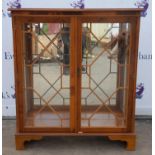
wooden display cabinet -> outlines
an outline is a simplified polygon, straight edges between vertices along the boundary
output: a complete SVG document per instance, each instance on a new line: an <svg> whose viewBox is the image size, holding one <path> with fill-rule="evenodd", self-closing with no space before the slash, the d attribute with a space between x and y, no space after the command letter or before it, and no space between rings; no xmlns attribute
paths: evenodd
<svg viewBox="0 0 155 155"><path fill-rule="evenodd" d="M24 141L39 140L45 136L106 136L113 140L126 141L128 150L135 150L136 138L134 127L136 79L137 67L138 40L139 36L140 15L141 9L47 9L10 9L12 16L14 47L14 58L16 98L16 112L17 128L15 136L16 142L16 149L24 149Z"/></svg>

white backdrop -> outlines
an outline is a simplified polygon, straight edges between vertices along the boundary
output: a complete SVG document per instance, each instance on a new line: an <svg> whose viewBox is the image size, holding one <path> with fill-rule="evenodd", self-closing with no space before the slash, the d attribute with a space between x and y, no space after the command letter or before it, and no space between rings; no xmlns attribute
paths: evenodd
<svg viewBox="0 0 155 155"><path fill-rule="evenodd" d="M138 67L137 88L145 88L140 94L141 95L137 95L136 104L136 114L143 115L152 115L152 71L152 33L152 13L151 15L152 9L151 0L148 0L149 6L147 11L147 15L145 17L141 17L140 41L139 44ZM2 52L2 61L3 69L2 67L3 74L2 79L3 77L2 94L2 109L3 107L2 114L4 116L15 116L15 98L14 81L13 54L12 31L11 16L10 18L7 10L8 6L7 3L11 1L11 2L16 0L3 0L3 13L2 30L3 34L2 39L3 43ZM146 0L85 0L85 8L136 8L135 3L144 1ZM74 0L59 0L55 1L47 0L36 0L38 1L30 0L21 0L21 4L22 8L71 8L70 4Z"/></svg>

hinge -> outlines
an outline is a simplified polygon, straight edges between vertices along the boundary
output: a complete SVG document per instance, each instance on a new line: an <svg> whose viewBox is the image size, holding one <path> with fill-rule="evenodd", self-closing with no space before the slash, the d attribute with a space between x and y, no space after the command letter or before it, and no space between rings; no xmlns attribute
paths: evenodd
<svg viewBox="0 0 155 155"><path fill-rule="evenodd" d="M77 76L80 76L81 72L81 68L77 68Z"/></svg>
<svg viewBox="0 0 155 155"><path fill-rule="evenodd" d="M23 31L24 30L24 26L22 24L21 26L21 30Z"/></svg>

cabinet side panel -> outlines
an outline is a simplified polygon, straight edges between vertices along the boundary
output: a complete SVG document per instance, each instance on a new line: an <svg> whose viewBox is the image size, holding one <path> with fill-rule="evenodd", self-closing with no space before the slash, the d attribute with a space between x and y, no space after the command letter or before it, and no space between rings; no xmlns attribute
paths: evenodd
<svg viewBox="0 0 155 155"><path fill-rule="evenodd" d="M140 18L138 17L133 17L132 28L131 45L131 46L130 65L131 63L130 67L129 84L129 89L128 106L128 111L127 126L128 132L134 132L135 128L135 109L136 93L136 86L137 70L137 63L138 51L139 35L140 22Z"/></svg>
<svg viewBox="0 0 155 155"><path fill-rule="evenodd" d="M16 99L16 128L17 132L23 131L22 130L22 126L23 122L22 115L22 87L23 87L21 82L22 80L22 70L21 66L22 68L21 61L22 63L21 58L21 44L20 39L21 41L20 37L21 39L20 33L20 29L21 29L18 18L15 16L12 17L13 34L13 38L14 52L14 67L15 83Z"/></svg>

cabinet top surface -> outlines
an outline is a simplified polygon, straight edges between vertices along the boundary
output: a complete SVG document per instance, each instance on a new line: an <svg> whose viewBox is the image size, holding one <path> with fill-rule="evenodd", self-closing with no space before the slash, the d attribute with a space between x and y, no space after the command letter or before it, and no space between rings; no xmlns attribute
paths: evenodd
<svg viewBox="0 0 155 155"><path fill-rule="evenodd" d="M136 12L134 11L138 12L136 11L140 12L143 11L143 8L99 8L83 9L75 9L71 8L73 9L59 8L17 8L19 9L15 8L9 8L8 10L12 12L16 11L20 12L27 11L32 12L36 11L41 12L47 11L52 12L91 12L89 11L94 12L98 11L96 12L113 11L119 11L117 12L121 11L124 12L122 11L129 12Z"/></svg>
<svg viewBox="0 0 155 155"><path fill-rule="evenodd" d="M73 16L90 15L102 15L107 16L111 15L116 16L136 16L140 17L140 14L143 9L141 8L103 8L105 9L101 8L83 9L76 9L56 8L25 8L15 9L11 8L7 10L9 10L13 16L40 16L44 15L44 16L48 15L52 15Z"/></svg>

